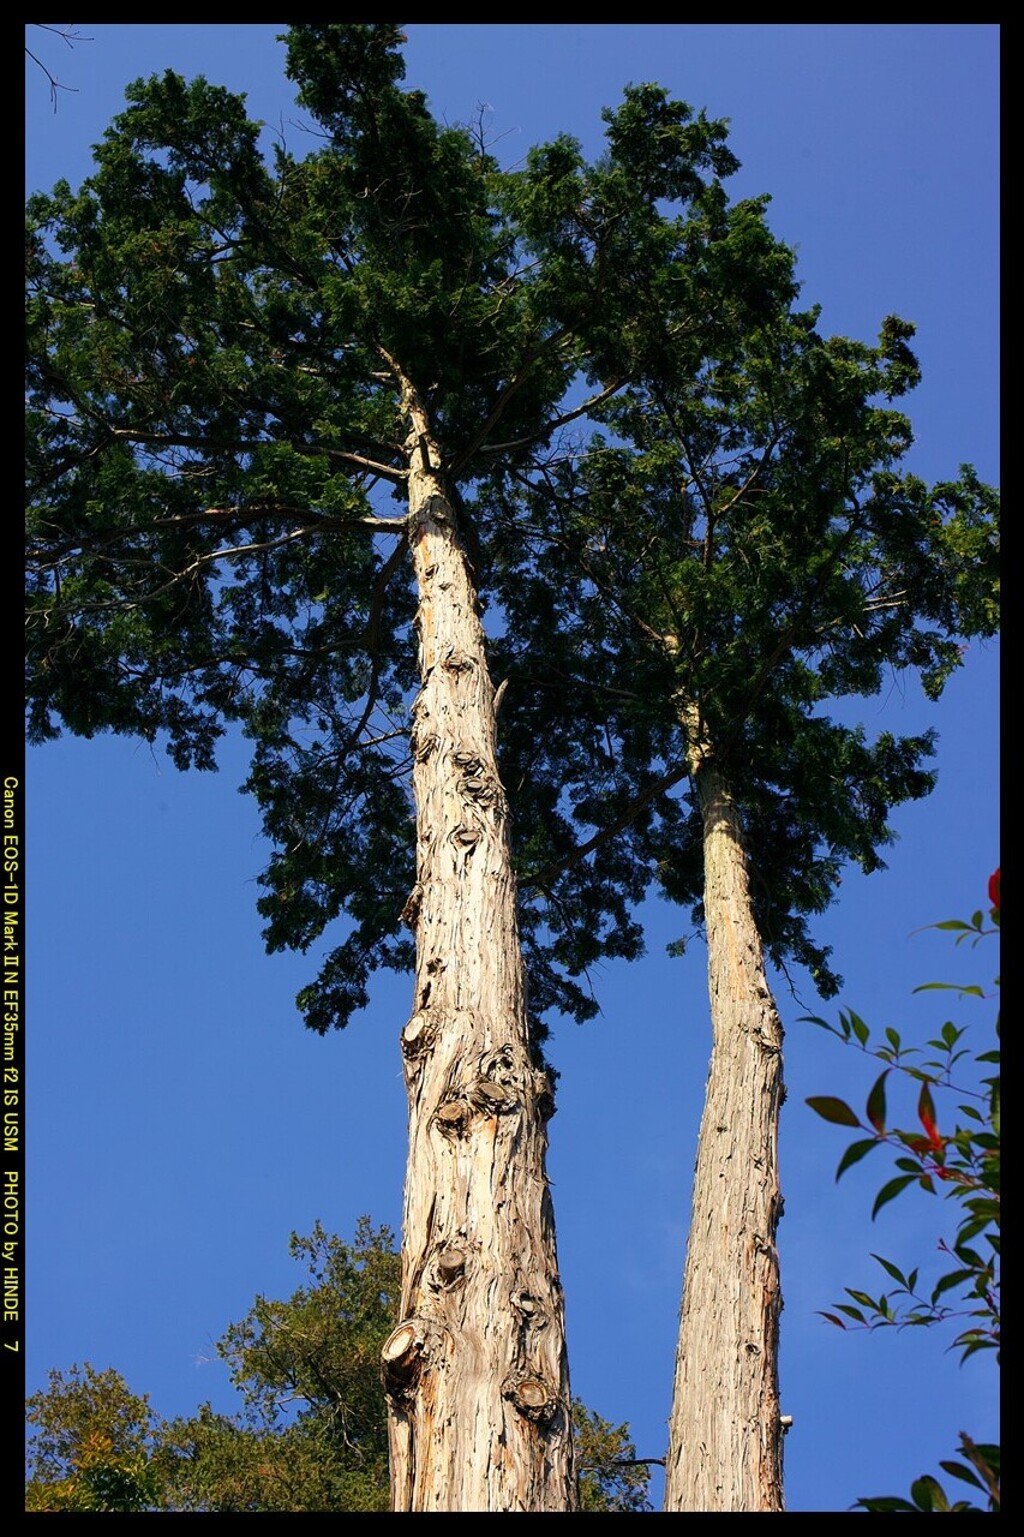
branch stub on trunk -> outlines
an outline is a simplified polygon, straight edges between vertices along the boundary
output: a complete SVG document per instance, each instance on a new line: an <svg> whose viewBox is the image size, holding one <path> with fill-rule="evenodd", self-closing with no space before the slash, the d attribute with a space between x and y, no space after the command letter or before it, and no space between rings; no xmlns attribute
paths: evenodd
<svg viewBox="0 0 1024 1537"><path fill-rule="evenodd" d="M553 1087L549 1076L544 1070L535 1070L532 1075L532 1084L535 1107L538 1114L545 1122L554 1115L556 1107Z"/></svg>
<svg viewBox="0 0 1024 1537"><path fill-rule="evenodd" d="M435 1115L435 1123L443 1134L450 1136L457 1136L462 1133L469 1118L470 1108L463 1099L453 1099L440 1106Z"/></svg>
<svg viewBox="0 0 1024 1537"><path fill-rule="evenodd" d="M487 779L473 776L464 778L461 787L463 793L482 805L490 805L497 797L497 790L493 783Z"/></svg>
<svg viewBox="0 0 1024 1537"><path fill-rule="evenodd" d="M474 1100L479 1108L492 1113L501 1114L516 1108L516 1098L513 1090L488 1079L480 1079L475 1085L472 1092Z"/></svg>
<svg viewBox="0 0 1024 1537"><path fill-rule="evenodd" d="M381 1368L383 1384L388 1395L399 1398L410 1395L415 1388L421 1368L424 1340L415 1322L407 1319L392 1332L381 1351Z"/></svg>
<svg viewBox="0 0 1024 1537"><path fill-rule="evenodd" d="M534 1375L527 1375L505 1381L504 1393L524 1417L537 1424L548 1424L553 1420L558 1408L557 1396L543 1379Z"/></svg>
<svg viewBox="0 0 1024 1537"><path fill-rule="evenodd" d="M433 1045L436 1033L435 1025L427 1014L420 1012L413 1015L403 1028L401 1035L401 1047L406 1058L413 1059L430 1050Z"/></svg>
<svg viewBox="0 0 1024 1537"><path fill-rule="evenodd" d="M421 883L416 881L400 913L400 918L414 933L422 903L423 889Z"/></svg>
<svg viewBox="0 0 1024 1537"><path fill-rule="evenodd" d="M462 1250L452 1247L442 1251L437 1260L438 1275L443 1285L450 1287L463 1277L466 1263L466 1255Z"/></svg>

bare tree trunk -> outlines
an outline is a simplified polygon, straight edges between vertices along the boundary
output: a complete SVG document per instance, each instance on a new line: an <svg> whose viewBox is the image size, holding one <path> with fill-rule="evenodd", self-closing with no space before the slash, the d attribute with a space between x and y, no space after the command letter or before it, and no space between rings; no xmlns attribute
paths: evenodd
<svg viewBox="0 0 1024 1537"><path fill-rule="evenodd" d="M705 906L713 1048L699 1141L684 1281L666 1476L666 1511L761 1512L782 1511L782 1437L778 1390L778 1330L781 1299L775 1237L782 1206L777 1167L778 1118L782 1100L782 1026L766 979L761 941L753 915L739 814L702 736L695 707L687 705L682 713L704 826Z"/></svg>
<svg viewBox="0 0 1024 1537"><path fill-rule="evenodd" d="M531 1052L504 793L497 771L494 699L474 585L424 410L408 381L402 383L409 434L409 536L418 583L421 690L415 703L412 741L418 841L417 883L405 913L417 935L415 1008L401 1036L409 1103L409 1149L403 1223L402 1320L383 1347L382 1370L390 1407L392 1507L395 1511L564 1512L575 1508L569 1385L551 1203L545 1170L546 1122L553 1110L552 1086Z"/></svg>

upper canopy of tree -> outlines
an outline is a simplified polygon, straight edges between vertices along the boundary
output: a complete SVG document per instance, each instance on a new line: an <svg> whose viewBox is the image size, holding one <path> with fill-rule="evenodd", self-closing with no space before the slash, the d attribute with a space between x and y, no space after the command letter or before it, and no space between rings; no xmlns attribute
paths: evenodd
<svg viewBox="0 0 1024 1537"><path fill-rule="evenodd" d="M918 666L938 689L962 634L987 632L993 497L972 478L931 490L897 471L910 428L872 402L914 382L907 326L887 321L879 349L822 340L795 303L793 254L769 234L764 200L729 204L720 180L736 168L723 127L650 85L633 86L606 119L607 153L592 165L568 136L531 151L522 171L504 172L471 129L438 125L419 92L402 90L401 32L391 24L299 24L286 33L288 74L325 135L305 158L263 143L239 96L171 74L136 83L98 150L96 172L77 193L64 183L29 200L29 736L110 730L163 739L178 766L213 767L217 739L236 722L254 742L250 780L274 848L260 903L270 947L310 947L340 918L348 928L300 999L309 1024L324 1031L365 1003L370 971L412 961L398 921L414 877L406 721L416 677L404 518L386 496L402 497L414 444L401 406L400 375L423 397L491 617L493 670L510 683L501 715L503 766L513 805L534 1018L552 1006L584 1018L596 1005L576 979L599 954L638 955L643 940L631 912L656 874L672 897L693 901L700 887L693 818L671 789L687 772L672 701L682 687L699 700L752 826L773 953L827 969L802 918L826 905L839 864L851 855L871 868L891 804L927 789L926 741L874 743L819 718L830 694L872 691L887 666ZM816 798L824 758L838 788Z"/></svg>
<svg viewBox="0 0 1024 1537"><path fill-rule="evenodd" d="M645 780L656 787L686 772L685 705L698 711L700 756L714 758L742 808L759 928L776 964L793 958L807 966L822 992L833 993L839 984L806 921L830 903L843 865L851 859L868 872L881 867L892 807L931 790L933 733L899 739L884 731L873 741L850 717L849 697L877 695L896 674L914 672L933 699L962 660L964 636L995 634L998 626L998 496L963 465L958 481L929 486L900 466L913 437L908 419L888 403L914 386L919 370L908 345L914 327L888 316L875 346L818 336L815 313L780 309L691 372L668 367L633 379L599 410L609 428L529 474L514 470L511 490L492 483L479 501L480 519L495 556L496 584L507 618L508 670L545 651L577 680L574 718L567 720L558 696L539 690L509 726L524 757L532 740L557 736L560 750L525 781L535 829L535 860L557 871L575 844L556 797L566 785L581 785L585 821L600 822L597 801L625 815ZM655 867L664 892L702 915L701 818L697 803L656 800L656 815L636 817L627 832L637 858ZM541 561L550 549L559 551L561 582L553 586Z"/></svg>

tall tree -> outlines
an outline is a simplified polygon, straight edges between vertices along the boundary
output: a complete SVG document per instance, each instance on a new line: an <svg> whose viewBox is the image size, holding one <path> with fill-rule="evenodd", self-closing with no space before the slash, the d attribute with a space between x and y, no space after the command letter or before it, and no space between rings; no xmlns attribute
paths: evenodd
<svg viewBox="0 0 1024 1537"><path fill-rule="evenodd" d="M264 169L240 100L169 75L135 91L134 106L106 136L93 185L75 200L65 188L39 213L77 260L57 265L41 245L33 371L39 432L33 491L46 550L44 692L73 728L167 729L178 761L208 763L222 713L242 718L257 739L253 788L272 804L283 759L313 715L330 742L312 744L327 820L349 824L325 837L309 799L270 875L286 917L270 927L308 944L316 930L294 889L296 862L324 869L343 838L392 877L353 899L364 911L394 901L409 859L379 858L407 811L392 761L379 747L413 678L394 631L408 604L386 591L398 559L375 560L369 530L411 551L418 591L419 677L413 744L417 828L415 893L406 910L418 936L415 1010L402 1035L411 1110L402 1321L383 1350L392 1411L394 1499L396 1509L571 1509L574 1491L562 1307L544 1162L549 1083L530 1047L503 795L494 758L494 704L473 577L458 530L442 441L461 443L524 348L495 295L501 234L487 207L487 170L466 134L438 132L419 97L402 93L394 27L301 27L290 35L289 69L328 133L331 148L300 164L279 153L276 179ZM394 484L409 508L405 518L376 518L366 503L370 479ZM341 1009L359 994L346 971ZM318 998L316 1021L326 1022L333 1000Z"/></svg>
<svg viewBox="0 0 1024 1537"><path fill-rule="evenodd" d="M379 966L416 969L414 1009L401 1034L410 1108L401 1319L382 1352L390 1412L393 1507L400 1510L570 1510L575 1502L563 1313L544 1160L553 1089L540 1052L539 1012L555 1003L584 1014L590 1003L572 979L594 952L636 953L640 937L626 910L648 875L642 858L564 876L560 898L522 906L535 989L528 1013L507 805L496 758L496 699L481 626L478 573L489 559L459 494L498 464L504 473L625 382L600 373L608 337L631 325L637 279L649 272L671 308L673 344L699 359L716 270L683 236L689 225L732 236L716 177L735 168L722 128L648 87L633 91L609 122L609 153L578 200L580 153L565 139L534 155L525 184L502 176L473 133L435 124L420 93L401 91L400 31L390 24L304 24L288 31L288 71L327 142L301 161L279 146L269 170L239 97L171 74L137 85L97 151L97 172L76 195L65 183L29 202L30 735L116 730L164 740L178 766L213 767L216 739L234 721L255 741L250 782L275 846L261 901L270 947L307 947L342 916L349 930L299 1000L311 1027L326 1032L366 1002L368 975ZM586 403L566 403L588 326L597 388ZM388 516L375 488L391 488L404 512ZM396 932L401 914L415 933L415 947ZM418 668L404 640L416 626Z"/></svg>
<svg viewBox="0 0 1024 1537"><path fill-rule="evenodd" d="M960 662L964 637L994 634L997 624L997 497L965 466L957 482L928 487L901 466L912 436L907 419L886 404L918 382L909 325L890 316L875 347L817 335L815 314L796 311L794 284L786 301L715 339L716 351L697 372L666 345L653 372L639 358L631 385L604 412L615 434L596 437L519 476L534 513L501 541L502 592L521 666L529 666L542 638L532 619L548 596L543 630L561 636L561 676L574 675L577 732L590 752L564 753L562 790L599 828L580 843L564 809L533 805L541 885L573 858L618 832L656 869L664 893L691 906L707 938L713 1050L699 1143L686 1262L666 1486L669 1510L779 1510L783 1504L777 1341L781 1296L775 1238L782 1203L777 1164L778 1117L783 1099L781 1024L764 963L804 965L826 997L839 983L808 922L833 900L845 862L881 868L892 806L930 791L932 736L869 739L845 701L878 693L891 676L916 672L933 699ZM531 741L551 729L551 697L541 691L509 756L529 760ZM567 579L554 599L544 569L554 549ZM669 795L674 785L688 786L684 802Z"/></svg>

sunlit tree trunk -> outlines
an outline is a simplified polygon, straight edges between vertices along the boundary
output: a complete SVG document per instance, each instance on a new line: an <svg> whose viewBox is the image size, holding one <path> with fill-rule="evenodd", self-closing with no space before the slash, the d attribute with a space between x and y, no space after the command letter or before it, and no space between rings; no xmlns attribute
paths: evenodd
<svg viewBox="0 0 1024 1537"><path fill-rule="evenodd" d="M699 1141L683 1289L666 1478L665 1510L759 1512L782 1511L782 1430L778 1392L778 1330L781 1307L776 1232L782 1206L777 1165L778 1118L782 1099L782 1027L765 974L762 947L751 903L740 816L700 728L696 708L687 705L682 712L704 828L705 906L713 1048Z"/></svg>
<svg viewBox="0 0 1024 1537"><path fill-rule="evenodd" d="M568 1375L551 1203L545 1170L546 1122L553 1109L551 1084L531 1052L504 793L496 764L495 707L475 589L425 412L408 382L403 385L409 435L409 537L418 585L421 689L414 706L412 742L417 823L417 883L406 911L418 940L414 1010L401 1035L409 1104L409 1148L403 1220L402 1319L383 1349L383 1377L389 1400L393 1510L400 1511L530 1512L572 1510L575 1502Z"/></svg>

